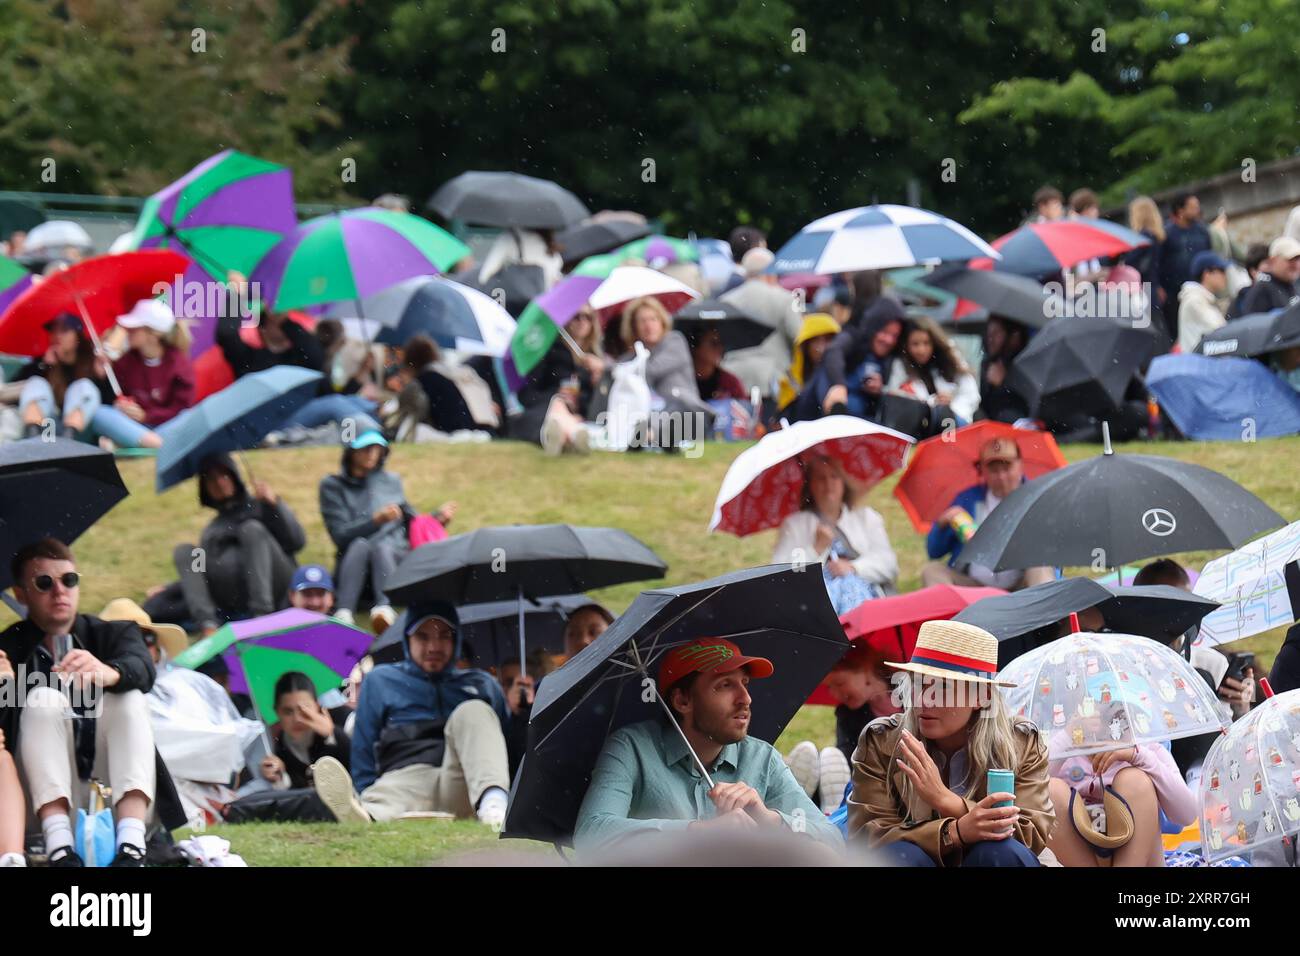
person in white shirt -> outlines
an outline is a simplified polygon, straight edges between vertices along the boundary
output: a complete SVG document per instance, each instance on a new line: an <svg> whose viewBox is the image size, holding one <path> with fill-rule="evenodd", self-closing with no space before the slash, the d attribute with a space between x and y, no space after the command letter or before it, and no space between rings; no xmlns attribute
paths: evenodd
<svg viewBox="0 0 1300 956"><path fill-rule="evenodd" d="M1204 336L1223 326L1226 320L1217 300L1227 292L1227 261L1212 251L1202 251L1194 257L1191 264L1191 272L1196 280L1184 282L1179 293L1179 313L1178 346L1184 354L1191 354Z"/></svg>
<svg viewBox="0 0 1300 956"><path fill-rule="evenodd" d="M978 382L961 356L932 320L924 316L905 320L902 337L902 354L894 359L886 386L886 391L925 402L932 407L947 406L956 418L955 424L959 426L970 422L979 406L980 398Z"/></svg>
<svg viewBox="0 0 1300 956"><path fill-rule="evenodd" d="M790 515L782 522L773 558L775 563L821 564L836 613L842 614L868 599L895 592L899 567L880 514L869 507L857 505L857 492L848 482L839 461L826 456L815 456L804 462L805 476L801 510Z"/></svg>
<svg viewBox="0 0 1300 956"><path fill-rule="evenodd" d="M487 252L479 272L479 282L486 282L503 269L513 265L537 266L542 269L545 289L549 289L562 277L563 259L555 244L552 232L548 230L535 230L512 228L500 232Z"/></svg>

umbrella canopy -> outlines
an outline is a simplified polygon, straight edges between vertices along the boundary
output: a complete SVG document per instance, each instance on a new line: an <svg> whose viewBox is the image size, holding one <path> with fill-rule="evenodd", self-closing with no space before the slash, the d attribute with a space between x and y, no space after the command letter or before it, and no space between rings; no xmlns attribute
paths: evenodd
<svg viewBox="0 0 1300 956"><path fill-rule="evenodd" d="M555 241L561 252L563 261L566 266L577 263L591 256L608 252L651 234L651 227L646 223L623 219L612 219L585 223L569 227L556 235Z"/></svg>
<svg viewBox="0 0 1300 956"><path fill-rule="evenodd" d="M517 659L520 635L518 626L519 602L513 599L465 605L457 609L463 653L474 667L485 669L498 668L508 659ZM540 597L523 602L528 642L533 649L540 648L552 654L564 652L564 632L570 615L578 608L596 603L585 594ZM407 615L404 611L392 625L376 638L367 653L379 664L404 659L404 632Z"/></svg>
<svg viewBox="0 0 1300 956"><path fill-rule="evenodd" d="M348 300L363 300L407 278L448 271L453 265L470 254L469 248L439 227L417 216L379 208L369 207L317 217L302 224L267 253L253 274L262 302L274 312Z"/></svg>
<svg viewBox="0 0 1300 956"><path fill-rule="evenodd" d="M647 546L622 529L554 524L487 527L424 545L405 556L386 581L385 592L395 604L440 599L459 605L541 595L583 592L612 585L664 576L668 566Z"/></svg>
<svg viewBox="0 0 1300 956"><path fill-rule="evenodd" d="M210 636L192 645L174 660L175 666L194 669L218 656L224 657L230 672L229 692L247 694L254 699L259 717L268 724L275 724L274 687L277 680L288 671L302 671L312 680L318 694L330 689L337 689L366 651L371 637L363 631L330 617L298 608L291 608L258 618L228 623Z"/></svg>
<svg viewBox="0 0 1300 956"><path fill-rule="evenodd" d="M818 219L807 225L778 251L770 271L780 274L806 272L826 274L875 269L887 269L950 261L963 261L980 257L999 258L999 253L967 228L952 220L924 209L898 205L873 205L844 210Z"/></svg>
<svg viewBox="0 0 1300 956"><path fill-rule="evenodd" d="M159 290L170 286L188 267L190 260L178 253L161 249L96 256L55 272L29 287L12 301L0 318L0 352L18 355L41 355L49 345L45 324L63 313L70 313L89 323L92 334L97 336L110 328L141 299L159 295Z"/></svg>
<svg viewBox="0 0 1300 956"><path fill-rule="evenodd" d="M515 320L493 298L469 286L437 276L417 276L398 283L358 303L350 301L336 304L325 311L327 316L342 319L364 316L365 324L376 320L379 324L375 340L400 347L414 335L421 334L433 339L441 348L477 355L504 356L516 327Z"/></svg>
<svg viewBox="0 0 1300 956"><path fill-rule="evenodd" d="M911 455L906 469L893 491L918 532L927 533L935 519L950 506L960 492L983 481L977 468L980 449L991 440L1001 438L1016 442L1019 448L1023 472L1028 481L1065 466L1066 462L1051 433L1017 428L991 420L982 420L941 435L920 441Z"/></svg>
<svg viewBox="0 0 1300 956"><path fill-rule="evenodd" d="M1158 456L1107 453L1058 469L1014 490L993 510L962 549L962 559L998 570L1042 566L1081 567L1097 562L1109 567L1153 557L1189 551L1237 548L1255 536L1283 525L1285 520L1258 498L1222 474L1203 467Z"/></svg>
<svg viewBox="0 0 1300 956"><path fill-rule="evenodd" d="M700 637L725 637L739 645L743 654L768 658L775 665L772 677L752 683L748 689L753 701L749 736L773 742L824 675L849 648L820 577L780 565L740 571L695 584L643 592L602 636L542 682L531 712L525 758L513 784L504 835L569 843L579 808L600 750L611 731L635 722L663 718L657 695L645 695L645 678L655 679L661 656L674 647Z"/></svg>
<svg viewBox="0 0 1300 956"><path fill-rule="evenodd" d="M625 261L634 259L643 261L649 268L660 269L670 264L699 262L699 252L691 242L659 234L653 234L638 239L621 246L614 252Z"/></svg>
<svg viewBox="0 0 1300 956"><path fill-rule="evenodd" d="M972 267L1031 276L1045 276L1065 270L1087 260L1111 258L1150 244L1150 239L1140 233L1103 219L1078 218L1027 224L993 241L992 245L1002 255L997 262L982 260L971 263Z"/></svg>
<svg viewBox="0 0 1300 956"><path fill-rule="evenodd" d="M736 457L723 478L708 530L726 531L741 537L778 526L789 515L800 509L804 475L803 459L815 455L827 455L841 464L849 478L860 484L863 492L902 466L913 439L891 429L852 416L834 415L769 432L755 445Z"/></svg>
<svg viewBox="0 0 1300 956"><path fill-rule="evenodd" d="M1231 642L1289 624L1300 618L1300 521L1287 526L1207 563L1193 587L1196 593L1223 606L1203 620L1197 642L1212 645Z"/></svg>
<svg viewBox="0 0 1300 956"><path fill-rule="evenodd" d="M1189 439L1236 441L1300 434L1300 394L1260 362L1253 359L1232 357L1214 358L1194 354L1158 355L1149 366L1145 381L1160 407L1181 433Z"/></svg>
<svg viewBox="0 0 1300 956"><path fill-rule="evenodd" d="M1294 838L1300 831L1300 689L1270 697L1234 723L1215 741L1204 761L1200 783L1202 855L1211 862L1255 848L1279 845L1285 836Z"/></svg>
<svg viewBox="0 0 1300 956"><path fill-rule="evenodd" d="M49 441L37 437L0 444L0 552L6 556L0 563L0 589L13 584L8 560L23 546L46 537L55 537L67 543L74 541L128 494L112 454L90 445L62 437Z"/></svg>
<svg viewBox="0 0 1300 956"><path fill-rule="evenodd" d="M10 199L0 199L0 240L6 240L16 231L29 232L46 220L45 214L37 207L22 201Z"/></svg>
<svg viewBox="0 0 1300 956"><path fill-rule="evenodd" d="M1032 278L1012 273L972 269L962 263L942 267L919 279L923 284L951 293L985 308L989 313L1006 317L1036 329L1045 327L1052 317L1064 314L1064 303L1059 295L1054 295Z"/></svg>
<svg viewBox="0 0 1300 956"><path fill-rule="evenodd" d="M158 248L179 251L192 260L183 276L187 288L225 282L230 269L250 276L264 256L297 226L291 171L286 167L229 149L208 158L175 182L146 199L130 239L130 249ZM203 315L191 325L191 355L198 356L213 345L218 315Z"/></svg>
<svg viewBox="0 0 1300 956"><path fill-rule="evenodd" d="M438 189L428 203L429 208L448 220L454 219L477 225L558 230L582 221L590 216L590 211L574 194L551 181L515 173L487 171L467 171L450 180Z"/></svg>
<svg viewBox="0 0 1300 956"><path fill-rule="evenodd" d="M16 299L33 284L33 275L21 264L11 259L0 257L0 316L4 313L12 302Z"/></svg>
<svg viewBox="0 0 1300 956"><path fill-rule="evenodd" d="M955 619L987 630L999 639L999 666L1006 666L1011 660L1057 638L1057 624L1071 615L1094 607L1101 613L1106 630L1144 636L1166 643L1181 635L1217 608L1217 602L1196 596L1179 588L1163 585L1133 586L1111 586L1086 578L1064 578L1026 588L1007 595L978 602L957 614Z"/></svg>
<svg viewBox="0 0 1300 956"><path fill-rule="evenodd" d="M733 303L718 299L702 299L687 303L674 315L674 328L688 335L701 333L711 328L718 328L725 351L747 348L761 344L774 330Z"/></svg>
<svg viewBox="0 0 1300 956"><path fill-rule="evenodd" d="M316 395L323 377L321 372L292 366L278 366L247 375L189 409L168 426L165 441L156 458L156 490L160 492L197 473L203 459L214 453L234 451L253 447L271 431L280 426L288 416Z"/></svg>
<svg viewBox="0 0 1300 956"><path fill-rule="evenodd" d="M1028 345L1017 357L1012 368L1011 386L1023 395L1040 418L1083 411L1103 412L1118 407L1133 377L1154 353L1156 340L1150 332L1110 318L1062 318L1050 323L1033 337Z"/></svg>
<svg viewBox="0 0 1300 956"><path fill-rule="evenodd" d="M1029 719L1047 735L1050 759L1057 760L1212 733L1225 729L1214 691L1183 656L1164 645L1139 635L1078 633L1065 636L1018 657L1000 671L999 678L1017 686L1003 690L1010 712Z"/></svg>
<svg viewBox="0 0 1300 956"><path fill-rule="evenodd" d="M1203 336L1195 351L1206 356L1221 357L1225 356L1254 357L1300 346L1300 306L1291 307L1238 318Z"/></svg>

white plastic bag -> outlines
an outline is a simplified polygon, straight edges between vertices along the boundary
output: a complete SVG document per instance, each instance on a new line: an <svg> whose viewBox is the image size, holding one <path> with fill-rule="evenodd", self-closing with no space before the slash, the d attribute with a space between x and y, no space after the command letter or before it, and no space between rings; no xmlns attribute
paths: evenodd
<svg viewBox="0 0 1300 956"><path fill-rule="evenodd" d="M646 365L650 354L641 342L635 342L635 357L626 362L616 364L612 371L613 383L610 389L607 410L605 414L606 447L615 450L625 450L633 444L638 434L649 420L652 404L652 394L646 379Z"/></svg>

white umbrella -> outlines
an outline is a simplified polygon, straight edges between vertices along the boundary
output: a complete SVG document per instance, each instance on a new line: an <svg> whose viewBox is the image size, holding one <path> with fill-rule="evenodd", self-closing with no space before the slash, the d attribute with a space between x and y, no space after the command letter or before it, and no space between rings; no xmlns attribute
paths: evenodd
<svg viewBox="0 0 1300 956"><path fill-rule="evenodd" d="M734 460L723 479L709 528L743 536L777 526L785 517L799 509L799 500L804 478L800 457L814 450L838 460L848 476L868 488L904 465L912 437L853 416L833 415L772 431Z"/></svg>
<svg viewBox="0 0 1300 956"><path fill-rule="evenodd" d="M1203 619L1196 643L1211 646L1234 641L1294 622L1300 615L1300 522L1296 522L1207 563L1194 587L1195 594L1220 602L1221 607Z"/></svg>
<svg viewBox="0 0 1300 956"><path fill-rule="evenodd" d="M643 266L618 266L611 271L591 296L589 302L590 306L607 317L632 300L644 297L652 297L660 300L672 315L689 301L700 297L698 292L681 282L665 274Z"/></svg>

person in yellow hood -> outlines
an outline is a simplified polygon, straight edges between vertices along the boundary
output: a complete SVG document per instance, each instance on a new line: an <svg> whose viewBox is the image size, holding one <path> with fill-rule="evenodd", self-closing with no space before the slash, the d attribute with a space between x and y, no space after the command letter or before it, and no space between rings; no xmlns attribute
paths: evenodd
<svg viewBox="0 0 1300 956"><path fill-rule="evenodd" d="M841 327L830 315L823 313L813 313L805 317L794 344L791 365L779 383L778 404L783 413L795 403L801 391L821 361L826 348L834 337L840 333ZM804 417L818 417L815 413L811 415L792 417L787 414L791 421Z"/></svg>

